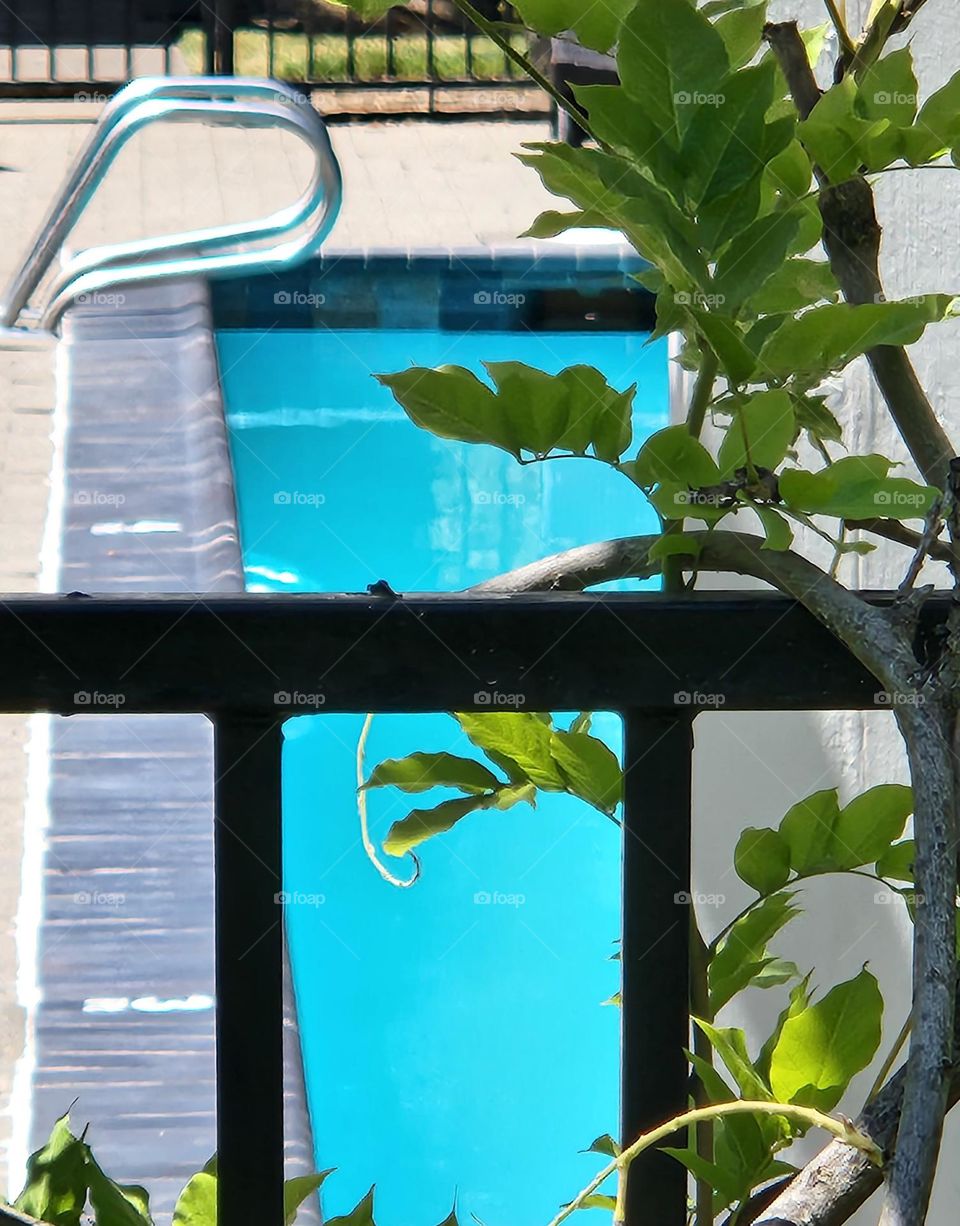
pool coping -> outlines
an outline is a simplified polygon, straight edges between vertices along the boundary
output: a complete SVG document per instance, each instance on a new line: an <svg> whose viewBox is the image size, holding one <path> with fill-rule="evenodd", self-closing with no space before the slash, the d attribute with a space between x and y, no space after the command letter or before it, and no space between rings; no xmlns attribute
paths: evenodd
<svg viewBox="0 0 960 1226"><path fill-rule="evenodd" d="M162 1219L188 1176L200 1168L215 1146L213 1013L210 1009L128 1017L139 1001L114 933L155 951L141 975L155 999L169 1001L213 998L212 855L212 734L204 715L154 718L154 724L131 730L118 716L73 720L51 716L49 793L38 974L42 996L37 1012L31 1143L37 1145L79 1089L78 1120L90 1118L101 1162L117 1178L147 1184ZM133 289L73 308L65 319L60 358L68 428L64 445L60 569L60 590L238 592L244 587L232 474L207 283L196 280ZM286 974L284 1020L286 1162L289 1176L310 1173L315 1165L290 974ZM78 898L125 897L127 889L135 902L131 916L117 906L111 916L92 909L77 917ZM90 1002L129 1000L127 1011L88 1013ZM158 762L175 764L145 796L144 782ZM319 1207L307 1203L297 1219L306 1226L320 1223ZM150 822L169 823L177 838L155 838Z"/></svg>

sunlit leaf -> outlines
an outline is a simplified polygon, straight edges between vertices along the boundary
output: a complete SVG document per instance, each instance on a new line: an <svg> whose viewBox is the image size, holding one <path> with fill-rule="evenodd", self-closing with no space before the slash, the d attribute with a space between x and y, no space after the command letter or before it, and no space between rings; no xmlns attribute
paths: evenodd
<svg viewBox="0 0 960 1226"><path fill-rule="evenodd" d="M368 788L395 786L408 793L423 792L439 786L455 787L466 793L479 794L498 787L501 781L481 763L447 753L431 753L419 752L401 759L388 759L377 765L364 785Z"/></svg>
<svg viewBox="0 0 960 1226"><path fill-rule="evenodd" d="M779 889L786 883L790 872L790 848L783 836L773 829L747 827L740 835L734 854L735 869L740 878L762 895L770 894Z"/></svg>
<svg viewBox="0 0 960 1226"><path fill-rule="evenodd" d="M778 1099L830 1111L837 1105L852 1077L870 1063L880 1043L883 1002L877 981L865 968L857 977L832 989L825 997L786 1020L771 1056L770 1069L771 1088Z"/></svg>

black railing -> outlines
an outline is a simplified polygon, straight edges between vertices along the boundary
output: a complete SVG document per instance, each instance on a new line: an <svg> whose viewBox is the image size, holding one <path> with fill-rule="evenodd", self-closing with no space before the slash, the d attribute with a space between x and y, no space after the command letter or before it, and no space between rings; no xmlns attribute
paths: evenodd
<svg viewBox="0 0 960 1226"><path fill-rule="evenodd" d="M466 96L460 110L506 111L520 107L524 97L536 92L509 57L460 13L452 0L421 0L391 9L379 21L363 22L352 10L318 0L148 0L9 0L0 7L0 90L5 95L71 96L107 94L134 75L202 72L277 77L306 87L348 91L427 89L431 95L447 86ZM500 22L516 23L515 11L499 0L480 0L477 7ZM526 36L515 32L516 46L527 48Z"/></svg>
<svg viewBox="0 0 960 1226"><path fill-rule="evenodd" d="M659 594L393 597L386 596L84 597L8 597L0 603L0 711L75 714L77 690L122 697L127 714L204 712L215 724L215 823L219 1216L220 1226L279 1226L283 1219L282 929L274 899L281 874L281 727L288 710L275 702L277 692L322 688L325 712L423 712L478 709L477 689L524 694L527 710L590 709L619 712L625 724L622 973L622 1133L625 1140L687 1108L689 925L692 733L702 696L723 696L723 710L869 709L877 705L877 683L840 643L799 606L779 596L747 593L669 597ZM687 1175L678 1162L652 1149L639 1159L630 1183L629 1225L685 1226ZM947 616L949 596L925 604L921 634L935 633Z"/></svg>

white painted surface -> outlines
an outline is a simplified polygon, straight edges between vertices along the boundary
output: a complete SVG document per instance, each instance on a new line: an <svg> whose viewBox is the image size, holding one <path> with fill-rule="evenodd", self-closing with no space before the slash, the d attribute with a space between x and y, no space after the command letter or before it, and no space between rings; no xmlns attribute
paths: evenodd
<svg viewBox="0 0 960 1226"><path fill-rule="evenodd" d="M879 782L907 781L906 767L892 716L881 710L864 715L839 714L705 715L697 719L694 779L694 889L701 893L723 893L727 900L707 922L708 937L730 919L751 896L732 870L732 853L739 832L745 825L776 825L790 804L818 789L838 785L844 800ZM774 945L804 969L814 966L821 991L858 973L865 960L879 977L886 1002L882 1058L909 1010L911 929L901 907L875 903L871 883L829 878L805 888L802 900L807 912ZM887 236L883 250L883 270L888 298L935 290L956 292L960 287L960 182L955 171L886 174L877 192L879 214ZM850 452L879 451L912 465L861 362L844 377L834 406L844 424ZM919 374L945 424L960 440L960 325L955 321L931 329L912 352ZM934 0L919 14L911 37L923 98L960 69L960 26L952 3ZM960 1117L950 1120L928 1226L954 1226L960 1195ZM853 557L843 578L854 587L895 588L910 556L893 545L862 559ZM782 993L749 992L742 1007L722 1015L728 1024L745 1025L755 1047L770 1031ZM821 0L784 0L771 6L774 16L804 15L812 25L825 19ZM858 1077L841 1107L853 1115L860 1108L877 1066ZM848 22L855 29L869 8L869 0L847 0ZM875 1197L851 1220L862 1226L878 1221L879 1197ZM681 417L689 380L674 380L674 419ZM801 1158L816 1151L822 1142L813 1136L793 1151ZM724 579L703 584L712 587L742 586Z"/></svg>

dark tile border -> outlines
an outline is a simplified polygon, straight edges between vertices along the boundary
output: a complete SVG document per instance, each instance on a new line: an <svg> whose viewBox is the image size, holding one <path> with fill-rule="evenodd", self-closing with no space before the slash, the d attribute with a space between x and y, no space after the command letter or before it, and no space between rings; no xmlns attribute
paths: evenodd
<svg viewBox="0 0 960 1226"><path fill-rule="evenodd" d="M628 248L585 248L551 251L539 246L521 244L490 248L427 251L381 250L329 252L283 274L222 281L212 286L213 314L216 328L296 328L377 329L382 327L423 328L462 332L474 329L505 331L650 331L654 325L654 296L640 285L635 276L650 267Z"/></svg>

